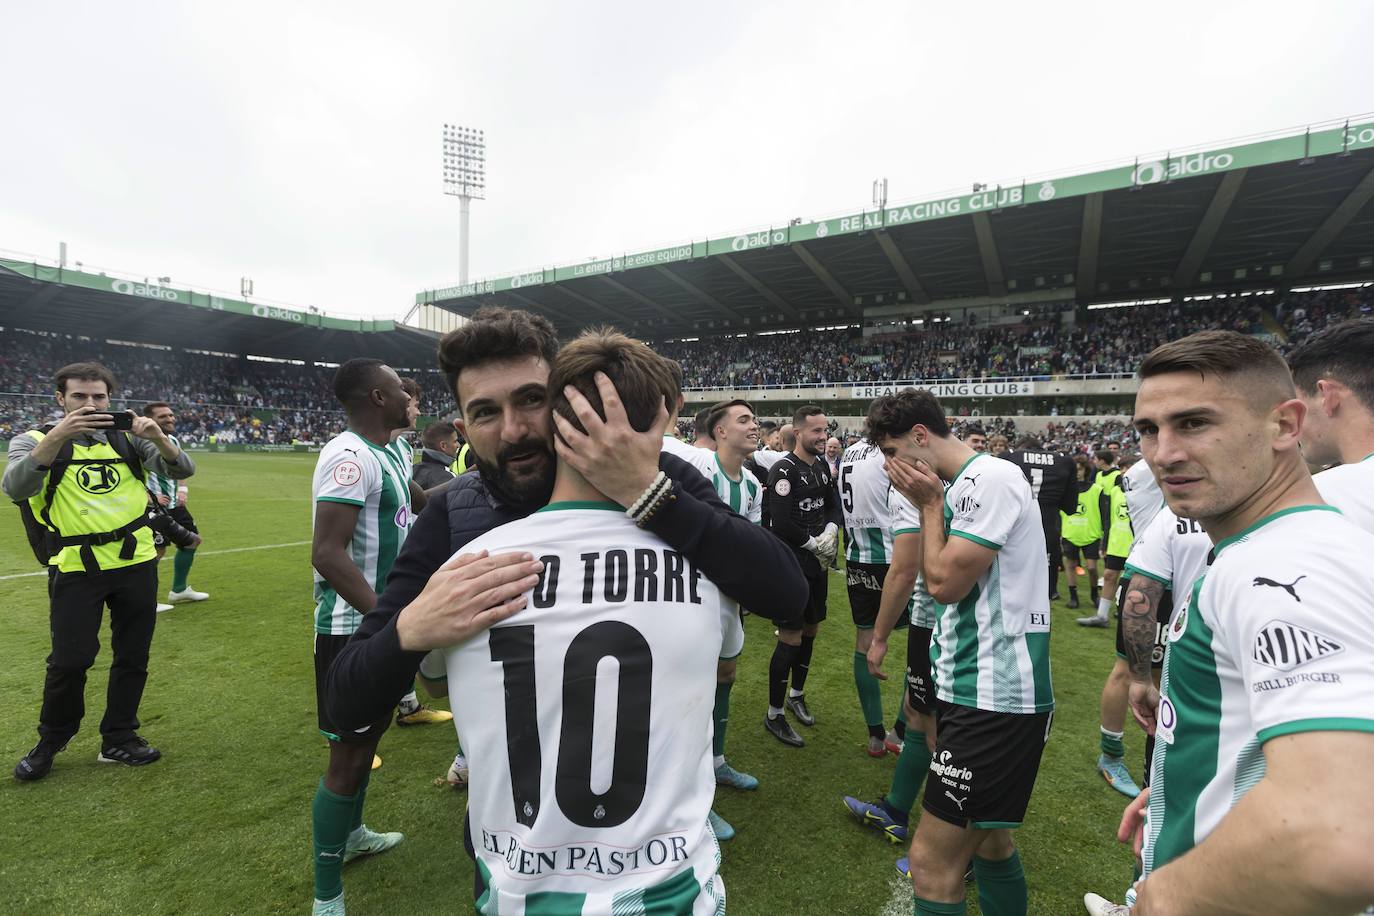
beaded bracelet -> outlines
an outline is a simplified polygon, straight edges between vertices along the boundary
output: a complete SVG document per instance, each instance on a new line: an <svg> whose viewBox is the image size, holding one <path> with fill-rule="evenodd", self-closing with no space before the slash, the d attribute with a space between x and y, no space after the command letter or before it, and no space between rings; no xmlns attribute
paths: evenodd
<svg viewBox="0 0 1374 916"><path fill-rule="evenodd" d="M665 486L653 500L645 506L640 517L636 521L636 525L641 528L645 528L649 521L666 505L676 500L676 495L673 491L672 481L668 480Z"/></svg>
<svg viewBox="0 0 1374 916"><path fill-rule="evenodd" d="M657 495L668 479L666 473L660 470L651 482L630 507L626 511L628 516L633 519L637 519L645 506Z"/></svg>

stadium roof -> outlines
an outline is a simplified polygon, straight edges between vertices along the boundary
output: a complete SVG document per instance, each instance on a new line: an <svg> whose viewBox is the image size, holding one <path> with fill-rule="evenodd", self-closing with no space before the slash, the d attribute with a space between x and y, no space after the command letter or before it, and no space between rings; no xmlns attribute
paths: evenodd
<svg viewBox="0 0 1374 916"><path fill-rule="evenodd" d="M1224 144L1164 152L1065 177L1038 177L811 222L793 221L739 234L524 273L416 294L416 300L466 315L485 305L500 304L542 312L564 332L607 321L652 339L862 321L918 310L1040 300L1090 303L1374 277L1374 115Z"/></svg>
<svg viewBox="0 0 1374 916"><path fill-rule="evenodd" d="M434 366L435 335L397 325L389 320L344 319L274 305L237 300L150 282L0 258L0 325L87 336L237 354L337 363L358 356L372 356L405 369Z"/></svg>

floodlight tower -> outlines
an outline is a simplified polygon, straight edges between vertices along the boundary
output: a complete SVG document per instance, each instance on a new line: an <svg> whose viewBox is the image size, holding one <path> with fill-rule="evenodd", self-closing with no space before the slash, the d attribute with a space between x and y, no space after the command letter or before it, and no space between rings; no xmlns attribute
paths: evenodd
<svg viewBox="0 0 1374 916"><path fill-rule="evenodd" d="M445 123L443 127L443 140L442 153L444 193L460 199L460 241L459 282L465 285L468 281L470 206L472 199L485 199L485 146L484 131Z"/></svg>

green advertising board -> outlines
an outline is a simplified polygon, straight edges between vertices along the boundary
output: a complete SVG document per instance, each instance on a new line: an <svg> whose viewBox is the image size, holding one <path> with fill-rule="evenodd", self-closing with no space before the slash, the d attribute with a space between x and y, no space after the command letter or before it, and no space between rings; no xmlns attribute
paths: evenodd
<svg viewBox="0 0 1374 916"><path fill-rule="evenodd" d="M844 216L767 228L728 237L687 243L678 246L562 267L552 267L511 276L419 292L415 302L421 304L498 292L710 256L723 255L989 211L1142 186L1272 164L1374 148L1374 120L1181 154L1147 157L1121 166L1063 178L1039 179L989 188L978 192L868 210L859 210Z"/></svg>
<svg viewBox="0 0 1374 916"><path fill-rule="evenodd" d="M37 280L100 291L230 313L298 325L357 332L387 332L396 329L392 320L344 319L272 305L230 299L206 293L74 270L0 258L0 267L22 276Z"/></svg>

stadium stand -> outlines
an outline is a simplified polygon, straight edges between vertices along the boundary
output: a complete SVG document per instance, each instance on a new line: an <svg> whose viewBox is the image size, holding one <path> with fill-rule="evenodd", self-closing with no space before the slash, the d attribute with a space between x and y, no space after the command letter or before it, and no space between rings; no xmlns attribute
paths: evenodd
<svg viewBox="0 0 1374 916"><path fill-rule="evenodd" d="M1017 324L992 326L972 312L968 321L880 337L864 337L858 327L759 336L670 341L654 344L658 350L682 363L688 388L731 388L925 380L1083 376L1132 373L1142 357L1160 343L1203 329L1230 329L1248 333L1274 333L1285 346L1328 324L1371 311L1374 290L1367 288L1230 297L1091 311L1069 328L1061 323L1059 310L1026 316Z"/></svg>

